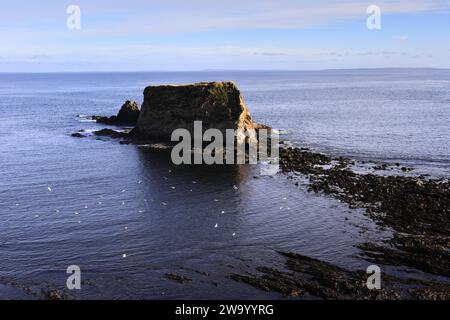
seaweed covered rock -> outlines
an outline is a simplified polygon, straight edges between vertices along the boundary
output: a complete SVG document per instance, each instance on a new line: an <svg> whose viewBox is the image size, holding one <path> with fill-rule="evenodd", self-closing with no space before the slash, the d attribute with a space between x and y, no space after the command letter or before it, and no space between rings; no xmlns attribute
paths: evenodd
<svg viewBox="0 0 450 320"><path fill-rule="evenodd" d="M186 129L193 133L194 121L202 121L204 130L211 128L222 130L229 129L257 129L261 127L253 121L244 103L239 90L233 82L210 82L185 85L172 85L150 86L144 90L144 99L140 116L134 129L131 134L141 138L152 138L170 140L173 131L177 129Z"/></svg>
<svg viewBox="0 0 450 320"><path fill-rule="evenodd" d="M368 273L364 270L351 270L320 260L292 252L277 252L286 258L285 267L280 270L264 266L256 267L257 274L248 273L244 274L233 274L229 277L235 281L245 283L266 292L278 292L288 297L304 297L308 299L317 298L332 300L397 300L401 299L422 300L448 300L450 296L450 285L446 283L441 283L434 281L429 281L413 278L406 278L383 274L382 287L377 290L372 290L367 287Z"/></svg>

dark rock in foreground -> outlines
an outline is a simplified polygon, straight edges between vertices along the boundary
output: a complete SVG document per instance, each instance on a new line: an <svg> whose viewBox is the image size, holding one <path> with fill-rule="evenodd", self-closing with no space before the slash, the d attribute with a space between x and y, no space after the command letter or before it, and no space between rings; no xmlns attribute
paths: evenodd
<svg viewBox="0 0 450 320"><path fill-rule="evenodd" d="M62 292L56 289L46 288L47 289L42 288L41 291L42 297L46 300L66 300L68 297Z"/></svg>
<svg viewBox="0 0 450 320"><path fill-rule="evenodd" d="M183 284L183 283L187 283L192 282L192 279L189 278L184 276L175 274L168 273L164 275L166 276L165 277L170 280L176 282Z"/></svg>
<svg viewBox="0 0 450 320"><path fill-rule="evenodd" d="M138 119L140 112L137 102L126 101L122 106L117 116L106 117L102 116L92 116L92 119L97 121L97 123L101 123L111 125L135 125Z"/></svg>
<svg viewBox="0 0 450 320"><path fill-rule="evenodd" d="M211 83L201 83L186 85L172 85L150 86L145 89L141 113L134 129L131 134L138 137L144 138L170 140L173 131L180 128L189 130L193 134L194 121L203 121L203 131L212 128L221 130L230 129L241 129L245 130L262 128L253 121L245 105L239 90L233 82L213 82Z"/></svg>
<svg viewBox="0 0 450 320"><path fill-rule="evenodd" d="M284 252L278 252L286 258L286 271L265 267L258 267L257 271L263 275L245 275L235 274L231 275L231 279L248 284L261 290L278 292L286 296L297 297L316 297L324 299L377 300L410 299L439 300L448 300L450 296L450 285L427 281L411 279L404 279L382 274L382 288L378 290L369 290L366 285L368 274L363 271L353 271L342 268L333 264L294 253Z"/></svg>
<svg viewBox="0 0 450 320"><path fill-rule="evenodd" d="M441 237L420 237L413 235L395 234L393 239L385 241L380 245L368 242L357 246L364 251L363 258L378 264L398 266L410 266L427 272L431 274L450 277L450 253L447 248L449 243L447 238Z"/></svg>

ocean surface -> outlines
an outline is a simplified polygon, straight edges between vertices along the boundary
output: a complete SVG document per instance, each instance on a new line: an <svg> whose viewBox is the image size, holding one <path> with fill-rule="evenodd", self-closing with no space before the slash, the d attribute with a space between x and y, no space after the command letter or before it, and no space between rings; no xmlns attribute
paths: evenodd
<svg viewBox="0 0 450 320"><path fill-rule="evenodd" d="M365 270L370 263L358 257L357 243L389 237L389 230L382 231L359 210L349 210L347 206L330 197L308 193L305 186L296 187L284 175L260 176L258 166L173 166L166 151L156 151L107 139L73 138L71 134L81 129L96 130L106 126L83 120L79 115L111 115L116 113L125 100L142 101L142 91L147 85L232 80L239 86L252 116L257 121L288 132L282 137L294 145L307 146L326 153L401 164L416 167L416 173L450 178L450 70L347 70L303 72L196 72L45 74L0 74L0 298L34 298L25 293L25 287L36 293L42 288L65 289L68 265L79 265L82 273L82 290L66 292L71 298L149 298L238 299L281 298L279 294L263 292L229 279L230 274L252 272L260 265L283 268L283 260L275 250L287 250L314 257L355 270ZM192 278L192 283L180 284L167 279L165 274L177 274Z"/></svg>

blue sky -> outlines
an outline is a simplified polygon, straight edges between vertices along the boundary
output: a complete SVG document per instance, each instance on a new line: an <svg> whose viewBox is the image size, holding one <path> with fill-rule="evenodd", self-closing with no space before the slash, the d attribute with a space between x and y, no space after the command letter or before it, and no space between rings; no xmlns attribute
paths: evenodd
<svg viewBox="0 0 450 320"><path fill-rule="evenodd" d="M421 67L450 68L450 0L410 0L370 1L348 0L335 1L267 0L190 1L172 0L163 1L137 0L120 1L112 0L33 1L22 0L13 2L2 1L0 5L0 36L2 43L0 50L0 72L121 71L245 69L309 70L316 69L399 67ZM365 26L368 15L365 11L369 5L378 5L381 10L381 30L370 30ZM81 8L81 30L69 30L65 24L70 15L66 13L67 7L73 4Z"/></svg>

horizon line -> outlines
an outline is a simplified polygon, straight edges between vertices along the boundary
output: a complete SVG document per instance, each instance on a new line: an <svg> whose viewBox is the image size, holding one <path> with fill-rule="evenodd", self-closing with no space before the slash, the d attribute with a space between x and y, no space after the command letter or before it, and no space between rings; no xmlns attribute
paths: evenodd
<svg viewBox="0 0 450 320"><path fill-rule="evenodd" d="M359 71L392 70L433 70L450 71L450 68L428 67L372 67L374 68L366 67L361 68L336 68L314 69L204 69L182 70L114 70L102 71L98 70L86 71L18 71L4 72L0 71L0 74L78 74L101 73L157 73L161 72L168 73L178 73L201 72L315 72L338 71Z"/></svg>

